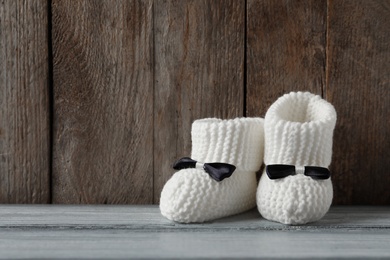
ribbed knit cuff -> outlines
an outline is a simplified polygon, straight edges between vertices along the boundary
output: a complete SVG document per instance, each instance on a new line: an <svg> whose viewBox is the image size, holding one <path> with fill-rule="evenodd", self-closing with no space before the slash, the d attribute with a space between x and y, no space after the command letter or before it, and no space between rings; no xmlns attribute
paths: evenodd
<svg viewBox="0 0 390 260"><path fill-rule="evenodd" d="M319 96L306 92L292 92L279 98L269 109L265 117L265 156L264 160L265 164L288 164L304 166L317 166L328 167L331 162L333 132L336 121L336 112L333 106Z"/></svg>
<svg viewBox="0 0 390 260"><path fill-rule="evenodd" d="M227 120L223 120L214 118L195 120L192 126L192 153L191 157L195 160L203 162L220 162L232 164L242 171L258 171L262 163L264 144L264 130L263 126L264 120L261 118L239 118Z"/></svg>

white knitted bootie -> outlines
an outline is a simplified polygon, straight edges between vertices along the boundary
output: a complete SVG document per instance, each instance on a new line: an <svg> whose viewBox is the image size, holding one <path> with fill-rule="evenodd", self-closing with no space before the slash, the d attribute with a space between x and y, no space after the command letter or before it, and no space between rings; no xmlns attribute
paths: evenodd
<svg viewBox="0 0 390 260"><path fill-rule="evenodd" d="M192 126L192 151L191 158L197 162L191 163L190 158L183 158L179 164L184 163L192 164L195 168L183 169L175 173L165 185L161 193L160 208L162 215L171 220L186 223L207 221L243 212L256 206L256 191L257 185L255 172L259 170L262 163L264 144L263 118L240 118L225 120L210 118L195 121ZM222 163L231 164L229 168L234 170L230 177L221 180L213 174L206 172L207 165L217 166ZM225 177L231 175L228 173Z"/></svg>
<svg viewBox="0 0 390 260"><path fill-rule="evenodd" d="M266 166L259 183L257 191L257 204L260 214L266 219L287 224L303 224L321 219L327 212L331 204L333 196L332 184L327 167L331 164L333 131L336 123L336 112L333 106L319 96L306 92L292 92L281 97L270 107L266 114L264 126L265 130L265 147L264 162Z"/></svg>

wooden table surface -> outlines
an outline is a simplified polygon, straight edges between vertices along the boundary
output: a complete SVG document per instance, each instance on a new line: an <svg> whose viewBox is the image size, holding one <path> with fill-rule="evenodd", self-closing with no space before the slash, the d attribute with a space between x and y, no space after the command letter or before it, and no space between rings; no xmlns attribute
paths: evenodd
<svg viewBox="0 0 390 260"><path fill-rule="evenodd" d="M0 205L0 259L48 258L53 259L117 259L140 258L150 259L161 258L194 258L236 258L240 259L257 258L340 258L349 259L390 258L390 207L333 207L321 221L304 226L289 226L266 221L254 210L238 215L202 224L180 224L172 222L162 217L157 206L74 206L52 205Z"/></svg>

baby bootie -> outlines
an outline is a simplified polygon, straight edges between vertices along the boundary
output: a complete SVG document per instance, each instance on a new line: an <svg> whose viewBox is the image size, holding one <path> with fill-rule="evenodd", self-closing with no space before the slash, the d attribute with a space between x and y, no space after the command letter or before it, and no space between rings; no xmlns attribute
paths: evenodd
<svg viewBox="0 0 390 260"><path fill-rule="evenodd" d="M181 169L172 176L165 185L161 193L160 208L162 215L171 220L184 223L203 222L243 212L256 206L256 192L257 184L255 172L259 170L262 164L264 144L264 131L263 126L264 120L260 118L239 118L228 120L209 118L194 121L192 125L192 149L191 158L183 158L174 164L174 168Z"/></svg>
<svg viewBox="0 0 390 260"><path fill-rule="evenodd" d="M331 163L333 130L336 122L336 112L333 106L319 96L306 92L292 92L281 97L270 107L266 114L264 123L265 139L265 147L264 162L266 166L259 183L257 191L257 204L260 214L266 219L286 224L303 224L321 219L327 212L331 204L333 196L333 190L328 167Z"/></svg>

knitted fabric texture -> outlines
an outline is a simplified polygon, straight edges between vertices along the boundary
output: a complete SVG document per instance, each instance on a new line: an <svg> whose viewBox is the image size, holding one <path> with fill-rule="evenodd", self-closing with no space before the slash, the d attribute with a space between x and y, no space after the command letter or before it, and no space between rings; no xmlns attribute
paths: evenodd
<svg viewBox="0 0 390 260"><path fill-rule="evenodd" d="M184 169L176 172L163 188L160 201L160 208L162 215L171 220L186 223L207 221L243 212L256 206L256 191L257 185L255 172L261 168L264 146L264 131L263 126L264 120L260 118L240 118L225 120L210 118L195 121L192 126L192 151L191 158L199 162L206 163L217 162L233 164L237 167L232 176L220 182L215 181L202 169Z"/></svg>
<svg viewBox="0 0 390 260"><path fill-rule="evenodd" d="M333 106L319 96L306 92L292 92L281 97L270 107L266 114L264 126L265 130L265 154L264 161L265 165L274 164L286 164L298 166L319 166L327 168L331 164L333 131L336 123L336 112ZM333 194L331 179L321 180L315 180L301 173L281 179L271 180L264 171L260 180L257 191L257 204L260 214L266 219L287 224L303 224L321 219L327 212L332 202Z"/></svg>

